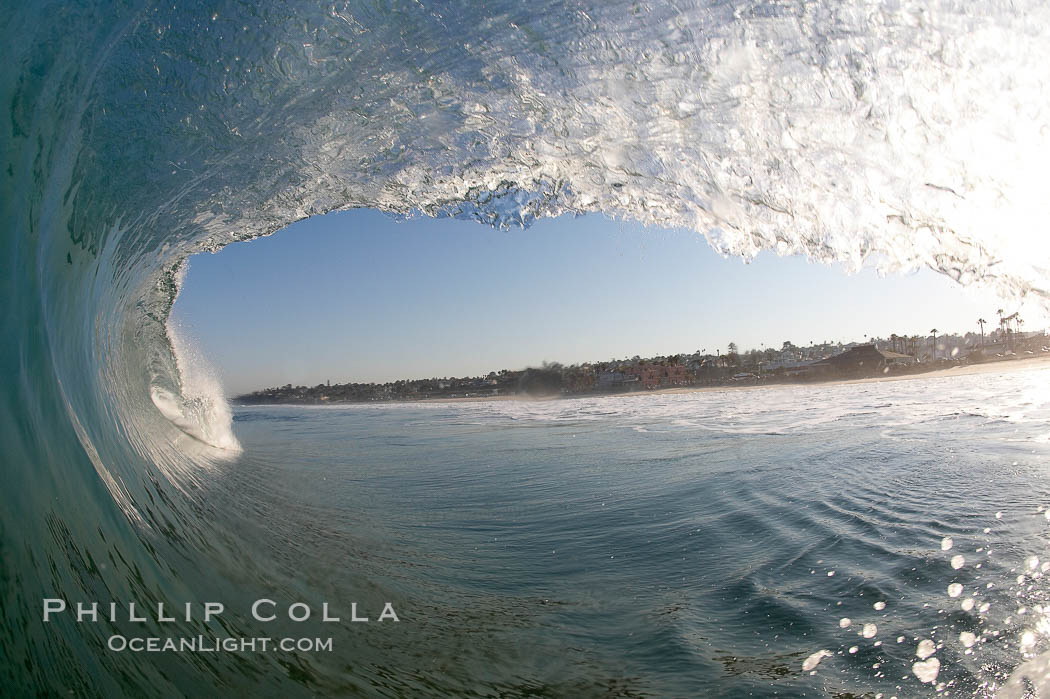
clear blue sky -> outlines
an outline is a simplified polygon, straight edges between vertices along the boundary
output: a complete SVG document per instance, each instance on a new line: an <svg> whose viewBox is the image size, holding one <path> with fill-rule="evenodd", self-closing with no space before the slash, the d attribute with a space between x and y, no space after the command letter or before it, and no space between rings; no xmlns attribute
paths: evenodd
<svg viewBox="0 0 1050 699"><path fill-rule="evenodd" d="M237 393L273 385L473 375L503 368L521 368L547 360L565 363L721 349L733 340L743 349L793 342L863 340L865 335L926 334L933 326L943 331L975 331L978 316L993 320L1000 303L991 293L966 290L928 269L906 276L881 278L870 269L851 277L838 268L763 253L750 264L717 255L695 232L663 230L591 216L540 221L528 230L498 231L474 222L420 218L398 221L372 210L356 210L303 220L270 237L193 257L175 312L175 321L219 370L228 393Z"/></svg>

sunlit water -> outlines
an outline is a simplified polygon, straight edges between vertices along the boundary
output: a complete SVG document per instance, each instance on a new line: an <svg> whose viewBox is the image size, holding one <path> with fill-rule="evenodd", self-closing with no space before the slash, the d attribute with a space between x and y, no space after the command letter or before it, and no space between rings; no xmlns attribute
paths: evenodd
<svg viewBox="0 0 1050 699"><path fill-rule="evenodd" d="M1026 659L1018 644L1042 593L1010 570L1042 544L1046 421L1042 385L1032 377L789 392L553 403L241 412L234 425L217 383L167 325L188 255L274 232L303 217L346 208L463 217L506 228L565 213L593 213L697 231L723 252L751 256L759 250L896 270L927 266L966 283L985 282L1046 312L1050 279L1044 170L1050 155L1046 66L1050 64L1050 9L1045 2L528 2L79 2L0 3L0 220L0 468L0 689L14 695L152 696L345 691L422 694L563 694L867 688L921 692L911 661L920 640L943 642L918 673L974 692ZM132 655L104 650L113 631L142 631L133 623L41 622L41 599L156 602L249 601L260 596L396 601L406 620L333 633L343 651L329 655ZM260 632L231 614L219 628L196 619L164 628L170 634ZM956 632L1001 631L960 658ZM991 602L986 617L951 606L976 594ZM864 615L864 604L884 594L887 609ZM855 635L860 622L879 626L872 639ZM967 585L958 598L945 598L952 581Z"/></svg>
<svg viewBox="0 0 1050 699"><path fill-rule="evenodd" d="M267 532L251 539L250 559L274 561L263 585L256 580L244 593L249 598L283 592L309 601L393 598L402 620L396 628L371 624L366 632L336 630L337 658L312 655L298 659L310 671L302 689L366 685L425 688L438 694L495 693L665 695L788 696L843 692L914 696L946 689L956 696L990 695L1019 661L1025 631L1034 632L1023 652L1033 654L1047 643L1041 605L1050 597L1040 566L1050 555L1048 457L1049 370L1011 374L852 385L554 401L237 409L234 429L246 449L210 498L229 520Z"/></svg>

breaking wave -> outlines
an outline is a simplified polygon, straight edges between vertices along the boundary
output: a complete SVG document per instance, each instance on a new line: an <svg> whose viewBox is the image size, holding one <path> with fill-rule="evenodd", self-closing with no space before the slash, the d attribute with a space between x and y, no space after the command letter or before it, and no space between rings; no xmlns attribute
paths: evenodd
<svg viewBox="0 0 1050 699"><path fill-rule="evenodd" d="M749 257L761 250L892 270L929 266L957 280L1050 305L1050 243L1044 173L1050 154L1046 65L1050 65L1050 6L1039 2L799 2L359 3L7 3L0 10L6 60L0 66L2 182L3 398L0 408L6 482L2 514L3 646L29 662L5 667L4 685L27 691L49 687L48 670L58 665L83 667L65 686L106 686L123 672L118 658L93 655L94 633L66 626L47 636L35 622L37 598L64 589L128 599L135 591L173 598L193 587L191 571L213 534L201 516L201 492L239 449L218 383L167 322L187 256L275 232L293 221L337 209L372 207L392 214L467 217L501 228L528 225L539 217L591 212L695 230L723 253ZM179 687L161 668L131 685Z"/></svg>

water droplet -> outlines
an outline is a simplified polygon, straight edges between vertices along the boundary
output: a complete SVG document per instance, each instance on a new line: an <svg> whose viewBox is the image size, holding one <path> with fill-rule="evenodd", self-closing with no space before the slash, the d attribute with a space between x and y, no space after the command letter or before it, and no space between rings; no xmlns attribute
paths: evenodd
<svg viewBox="0 0 1050 699"><path fill-rule="evenodd" d="M961 569L965 564L965 558L961 555L957 555L951 558L950 564L952 568L956 570Z"/></svg>
<svg viewBox="0 0 1050 699"><path fill-rule="evenodd" d="M953 583L948 586L947 590L949 597L954 598L960 596L963 590L963 586L959 583Z"/></svg>
<svg viewBox="0 0 1050 699"><path fill-rule="evenodd" d="M825 657L832 656L831 652L827 650L820 650L807 657L802 666L803 671L809 671L815 668L821 661Z"/></svg>
<svg viewBox="0 0 1050 699"><path fill-rule="evenodd" d="M913 664L913 672L918 679L924 683L931 683L935 682L939 672L940 664L939 660L935 657L922 662L917 662Z"/></svg>
<svg viewBox="0 0 1050 699"><path fill-rule="evenodd" d="M944 537L941 542L941 550L946 551L950 550L953 546L953 539L950 537Z"/></svg>

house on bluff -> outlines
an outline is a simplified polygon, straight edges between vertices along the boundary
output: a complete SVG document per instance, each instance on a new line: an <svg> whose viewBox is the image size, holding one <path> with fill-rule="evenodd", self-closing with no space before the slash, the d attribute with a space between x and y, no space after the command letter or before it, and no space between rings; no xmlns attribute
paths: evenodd
<svg viewBox="0 0 1050 699"><path fill-rule="evenodd" d="M856 346L842 353L814 363L814 368L819 367L825 369L830 373L847 376L874 376L903 371L907 368L917 364L917 359L911 356L887 350L877 348L874 344L865 344Z"/></svg>

